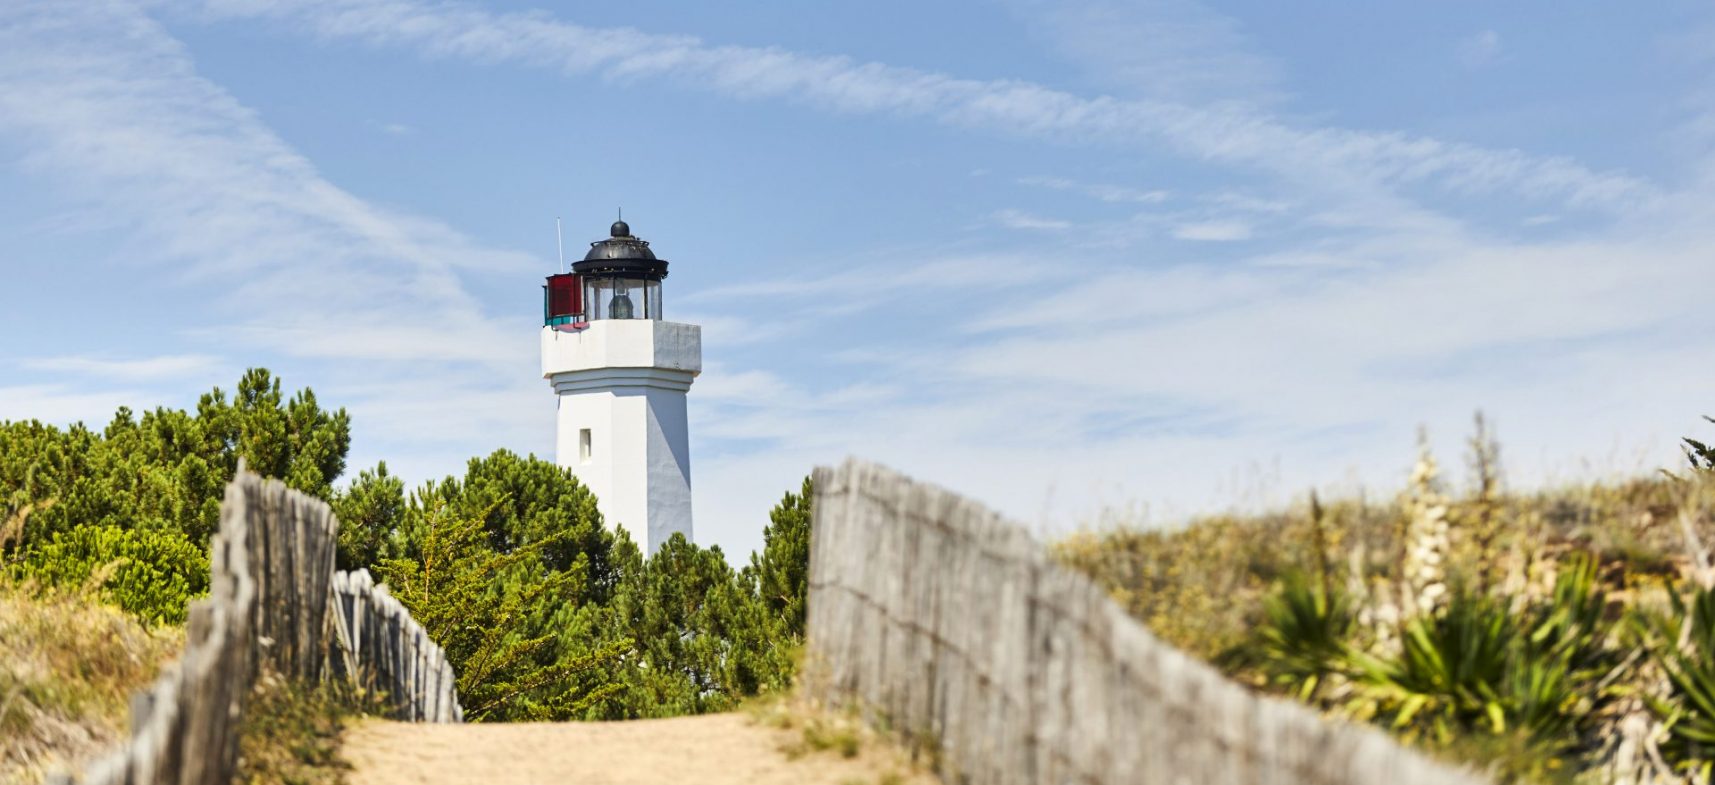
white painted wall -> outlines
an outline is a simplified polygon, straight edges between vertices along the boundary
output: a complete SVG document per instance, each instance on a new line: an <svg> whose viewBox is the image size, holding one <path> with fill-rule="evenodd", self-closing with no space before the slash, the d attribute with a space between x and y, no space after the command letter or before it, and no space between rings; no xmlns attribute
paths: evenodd
<svg viewBox="0 0 1715 785"><path fill-rule="evenodd" d="M582 330L566 332L544 327L541 334L542 372L559 396L556 441L556 463L568 467L595 495L607 525L622 525L653 554L675 531L693 537L686 393L701 369L700 326L649 320L599 320ZM590 429L592 453L587 461L580 454L580 431Z"/></svg>

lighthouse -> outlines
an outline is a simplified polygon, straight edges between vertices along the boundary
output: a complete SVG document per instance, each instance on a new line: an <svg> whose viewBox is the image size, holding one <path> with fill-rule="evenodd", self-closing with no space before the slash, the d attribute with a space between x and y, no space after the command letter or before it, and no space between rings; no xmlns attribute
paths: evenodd
<svg viewBox="0 0 1715 785"><path fill-rule="evenodd" d="M692 505L686 395L701 368L700 326L664 320L662 289L668 266L623 220L612 224L609 238L593 243L583 260L573 264L571 272L548 277L544 289L544 325L540 333L542 373L557 395L556 459L594 493L607 526L622 525L635 536L644 535L648 553L654 553L674 532L692 538Z"/></svg>

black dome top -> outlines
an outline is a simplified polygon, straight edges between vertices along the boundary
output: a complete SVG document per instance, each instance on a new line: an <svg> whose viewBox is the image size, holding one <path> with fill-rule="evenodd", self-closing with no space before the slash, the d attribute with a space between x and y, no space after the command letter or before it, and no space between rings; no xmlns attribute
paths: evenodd
<svg viewBox="0 0 1715 785"><path fill-rule="evenodd" d="M658 280L666 276L667 262L656 257L648 242L632 235L628 224L622 220L612 223L609 238L591 243L591 247L582 261L573 265L574 271L581 274L620 274Z"/></svg>
<svg viewBox="0 0 1715 785"><path fill-rule="evenodd" d="M610 238L591 243L591 248L584 257L584 261L634 259L655 260L656 256L649 247L649 243L630 234L629 226L623 220L613 224Z"/></svg>

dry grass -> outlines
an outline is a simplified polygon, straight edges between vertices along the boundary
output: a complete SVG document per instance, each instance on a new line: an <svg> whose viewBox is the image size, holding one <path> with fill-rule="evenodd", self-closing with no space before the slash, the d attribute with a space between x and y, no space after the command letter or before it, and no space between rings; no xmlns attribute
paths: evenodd
<svg viewBox="0 0 1715 785"><path fill-rule="evenodd" d="M51 770L77 767L122 738L128 719L129 695L154 679L162 664L182 650L182 630L175 628L148 630L124 612L100 604L87 593L39 593L0 579L0 782L37 783Z"/></svg>
<svg viewBox="0 0 1715 785"><path fill-rule="evenodd" d="M182 628L146 628L121 610L100 604L92 593L39 592L0 579L0 783L40 783L53 771L76 771L120 742L126 733L130 695L152 682L163 664L183 649ZM347 767L337 754L347 719L365 708L366 703L337 686L303 687L264 675L250 697L241 731L239 784L291 783L295 785L335 785L343 781Z"/></svg>
<svg viewBox="0 0 1715 785"><path fill-rule="evenodd" d="M869 771L879 772L873 780L853 780L851 784L874 782L880 785L904 785L908 783L930 783L936 780L927 770L934 766L934 756L915 744L902 744L890 735L887 727L874 728L854 711L831 711L796 693L767 695L750 701L742 706L755 724L781 731L780 749L790 760L816 755L833 755L844 759L861 761Z"/></svg>
<svg viewBox="0 0 1715 785"><path fill-rule="evenodd" d="M241 785L337 785L346 781L351 766L340 754L344 734L353 719L381 707L378 698L366 701L344 685L329 681L310 687L264 673L253 688L240 730L240 760L235 782Z"/></svg>

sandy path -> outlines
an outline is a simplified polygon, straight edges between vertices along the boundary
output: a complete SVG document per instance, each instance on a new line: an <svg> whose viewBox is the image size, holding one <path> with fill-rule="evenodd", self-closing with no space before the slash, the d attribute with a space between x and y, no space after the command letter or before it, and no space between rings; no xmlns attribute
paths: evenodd
<svg viewBox="0 0 1715 785"><path fill-rule="evenodd" d="M726 714L630 722L440 725L366 721L347 732L343 755L353 766L351 785L400 785L420 783L517 783L521 785L629 785L633 783L753 783L768 784L933 783L933 778L904 770L891 749L866 749L856 758L846 759L833 752L814 752L790 760L781 749L796 738L792 732L757 725L747 714ZM882 779L894 771L901 779Z"/></svg>

